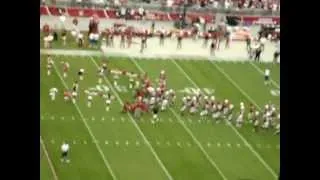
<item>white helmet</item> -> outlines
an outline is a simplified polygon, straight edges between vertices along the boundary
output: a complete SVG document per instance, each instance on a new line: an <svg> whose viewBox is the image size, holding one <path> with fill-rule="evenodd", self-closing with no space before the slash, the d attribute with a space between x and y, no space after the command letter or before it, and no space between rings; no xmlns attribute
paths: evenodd
<svg viewBox="0 0 320 180"><path fill-rule="evenodd" d="M257 117L259 115L259 111L256 111L255 114Z"/></svg>
<svg viewBox="0 0 320 180"><path fill-rule="evenodd" d="M204 99L207 100L208 98L208 96L204 96Z"/></svg>
<svg viewBox="0 0 320 180"><path fill-rule="evenodd" d="M84 71L85 70L81 68L80 71L81 72L83 73Z"/></svg>
<svg viewBox="0 0 320 180"><path fill-rule="evenodd" d="M230 100L226 99L224 101L225 104L229 103L229 101Z"/></svg>
<svg viewBox="0 0 320 180"><path fill-rule="evenodd" d="M230 109L233 109L234 107L233 103L232 105L231 103L229 106Z"/></svg>
<svg viewBox="0 0 320 180"><path fill-rule="evenodd" d="M210 100L211 99L213 102L215 100L215 96L211 96Z"/></svg>
<svg viewBox="0 0 320 180"><path fill-rule="evenodd" d="M267 105L269 104L265 105L265 109L269 109L269 105Z"/></svg>
<svg viewBox="0 0 320 180"><path fill-rule="evenodd" d="M197 99L197 97L195 96L193 96L192 100L196 101Z"/></svg>
<svg viewBox="0 0 320 180"><path fill-rule="evenodd" d="M166 72L163 70L162 69L160 73L163 74Z"/></svg>

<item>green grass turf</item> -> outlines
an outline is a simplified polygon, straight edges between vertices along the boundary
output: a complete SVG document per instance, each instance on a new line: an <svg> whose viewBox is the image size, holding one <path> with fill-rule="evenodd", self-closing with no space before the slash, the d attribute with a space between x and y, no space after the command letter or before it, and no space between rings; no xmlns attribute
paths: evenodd
<svg viewBox="0 0 320 180"><path fill-rule="evenodd" d="M199 121L199 116L182 116L178 115L182 93L177 93L178 104L170 110L160 114L163 121L155 125L150 123L151 116L147 114L140 120L136 120L138 129L128 115L120 113L121 107L118 101L114 100L110 111L106 113L104 102L98 97L94 98L93 107L89 109L86 105L86 97L83 92L77 103L81 112L98 142L98 144L115 174L118 179L167 179L166 175L156 159L150 148L138 132L139 128L174 179L222 179L217 170L210 162L208 158L215 162L227 179L274 179L271 174L248 148L232 128L223 123L217 124L207 121ZM58 73L54 72L51 76L46 76L45 59L41 61L41 127L41 133L60 179L112 179L110 173L104 164L101 156L75 106L70 103L64 102L62 95L65 88L58 75L62 75L62 65L58 62L61 60L69 62L71 67L68 78L64 79L69 88L75 79L77 71L81 68L85 68L87 74L80 84L80 92L97 84L96 71L96 66L89 57L72 57L56 56L55 60ZM206 61L175 61L199 87L204 88L214 89L216 98L220 99L227 98L236 105L237 110L241 100L247 104L249 100L212 64ZM233 79L236 84L261 106L269 100L279 105L279 97L272 97L263 83L263 75L249 64L218 63L219 67ZM251 124L246 124L245 126L237 130L252 146L276 173L279 169L279 137L272 135L273 131L263 131L253 134ZM168 76L168 86L176 90L180 90L193 85L172 61L152 61L140 59L135 62L155 80L158 76L160 69L165 69ZM110 67L140 72L138 67L129 59L111 58ZM62 164L59 160L59 149L63 140L67 140L71 146L71 164ZM49 98L48 92L53 86L59 89L57 100L52 103ZM117 92L122 101L132 100L132 92ZM117 83L127 87L128 78L121 78ZM272 76L278 83L277 69L271 69ZM196 142L200 142L202 147L209 157L207 158ZM106 77L109 82L113 81L113 77ZM99 64L99 59L93 59ZM188 133L187 129L191 132L193 137ZM263 71L264 67L259 66ZM129 144L125 146L127 140ZM180 143L180 148L176 143Z"/></svg>
<svg viewBox="0 0 320 180"><path fill-rule="evenodd" d="M53 179L53 175L49 165L48 160L40 144L40 179L43 180L49 180Z"/></svg>

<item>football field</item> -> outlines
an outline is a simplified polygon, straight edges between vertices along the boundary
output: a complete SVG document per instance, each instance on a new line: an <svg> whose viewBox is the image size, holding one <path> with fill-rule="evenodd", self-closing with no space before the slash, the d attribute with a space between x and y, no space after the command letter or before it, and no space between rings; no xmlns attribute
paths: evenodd
<svg viewBox="0 0 320 180"><path fill-rule="evenodd" d="M177 97L176 103L164 112L159 113L160 123L151 124L152 114L145 114L139 119L134 118L131 114L121 113L122 106L125 102L134 100L134 92L128 87L130 78L122 76L117 80L118 86L114 85L115 78L111 75L105 76L102 84L98 84L97 71L101 64L101 58L96 56L76 56L53 55L54 67L50 76L47 75L47 59L45 55L41 55L40 67L41 99L41 155L41 179L78 180L106 180L110 179L119 180L160 180L164 179L185 180L217 180L221 179L236 180L269 180L276 179L279 171L280 163L280 140L279 135L273 135L274 129L262 130L253 133L253 125L246 120L244 126L239 128L232 124L228 124L223 121L217 123L210 118L200 119L200 114L180 116L181 101L182 95L191 94L198 89L209 96L214 95L219 102L227 99L235 105L235 111L239 112L239 102L243 102L248 110L250 104L254 104L260 112L268 102L280 107L280 64L233 61L227 62L223 61L195 60L155 59L120 57L108 57L108 68L128 71L139 74L147 73L155 84L161 70L165 70L167 77L167 87L175 90ZM110 111L105 111L105 101L99 96L93 97L93 103L91 109L87 105L87 96L84 92L99 88L104 86L109 87L111 94L115 97L111 104ZM78 79L77 73L81 68L85 69L84 78L79 84L79 96L75 104L64 100L63 92L72 88L74 81ZM60 147L63 141L70 143L70 164L60 162ZM264 83L264 71L267 67L271 70L272 83L267 87ZM70 66L68 77L64 78L62 62L68 62ZM52 101L49 95L49 90L54 87L58 89L56 100Z"/></svg>

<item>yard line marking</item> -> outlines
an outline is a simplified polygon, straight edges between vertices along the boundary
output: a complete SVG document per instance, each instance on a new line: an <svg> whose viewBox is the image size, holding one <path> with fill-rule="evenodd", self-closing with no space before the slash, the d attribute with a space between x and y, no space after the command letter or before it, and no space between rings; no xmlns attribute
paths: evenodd
<svg viewBox="0 0 320 180"><path fill-rule="evenodd" d="M58 177L52 162L50 158L47 150L41 136L40 137L40 143L46 157L50 168L54 177L54 180L58 180Z"/></svg>
<svg viewBox="0 0 320 180"><path fill-rule="evenodd" d="M172 176L171 175L168 171L166 167L164 165L155 151L148 140L145 136L136 122L131 115L132 114L128 114L128 115L131 120L131 121L136 128L139 133L144 140L154 156L158 162L160 166L165 173L169 180L173 180ZM114 94L122 106L124 105L124 104L118 93L114 89L109 80L105 77L103 77L104 79L110 87L111 90ZM91 55L90 58L90 59L96 67L97 68L99 68L98 64L95 61Z"/></svg>
<svg viewBox="0 0 320 180"><path fill-rule="evenodd" d="M261 148L261 144L257 144L257 147L260 148Z"/></svg>
<svg viewBox="0 0 320 180"><path fill-rule="evenodd" d="M256 65L250 61L250 63L257 71L263 75L264 75L264 72L260 69L262 68L260 68ZM271 83L275 86L280 89L280 88L279 84L274 81L274 80L270 78Z"/></svg>
<svg viewBox="0 0 320 180"><path fill-rule="evenodd" d="M211 143L209 141L207 144L208 147L211 147Z"/></svg>
<svg viewBox="0 0 320 180"><path fill-rule="evenodd" d="M228 145L226 146L231 147L231 144L229 143L226 144Z"/></svg>
<svg viewBox="0 0 320 180"><path fill-rule="evenodd" d="M207 159L213 167L217 170L221 177L225 180L227 179L215 162L214 162L208 154L204 149L200 142L197 140L191 131L185 124L185 122L181 120L181 119L174 110L171 109L173 108L169 108L169 109L174 115L178 121L184 128L189 135L198 146ZM130 58L129 58L136 66L141 72L145 72L144 71L140 66L134 59ZM174 62L173 60L172 62Z"/></svg>
<svg viewBox="0 0 320 180"><path fill-rule="evenodd" d="M179 141L178 140L177 144L180 148L181 146L181 145Z"/></svg>
<svg viewBox="0 0 320 180"><path fill-rule="evenodd" d="M277 178L277 174L275 172L265 161L254 149L249 143L238 131L231 123L230 125L231 129L236 133L249 149L259 160L265 167L274 177L275 178ZM225 73L217 64L210 60L209 60L216 68L219 72L223 74L236 88L244 95L261 111L261 109L253 99L248 95L232 80L230 76ZM170 61L173 62L178 68L186 77L196 88L200 88L199 87L189 76L175 61Z"/></svg>
<svg viewBox="0 0 320 180"><path fill-rule="evenodd" d="M117 179L112 169L103 152L98 144L99 143L95 143L97 149L101 156L104 163L109 171L111 175L114 180L118 180ZM77 103L73 103L81 118L91 137L95 142L96 139L91 130L84 117L84 116L81 111ZM62 83L66 89L69 89L65 81L61 76L55 64L53 64L53 68L60 79Z"/></svg>
<svg viewBox="0 0 320 180"><path fill-rule="evenodd" d="M127 147L129 144L128 140L127 139L125 143Z"/></svg>

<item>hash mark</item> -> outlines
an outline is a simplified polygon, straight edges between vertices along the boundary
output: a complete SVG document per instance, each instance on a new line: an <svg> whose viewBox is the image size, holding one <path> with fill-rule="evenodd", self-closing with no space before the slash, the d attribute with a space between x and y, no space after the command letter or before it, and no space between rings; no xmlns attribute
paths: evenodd
<svg viewBox="0 0 320 180"><path fill-rule="evenodd" d="M226 146L231 147L231 144L229 143L226 144L228 145Z"/></svg>
<svg viewBox="0 0 320 180"><path fill-rule="evenodd" d="M212 145L208 142L207 145L209 147Z"/></svg>
<svg viewBox="0 0 320 180"><path fill-rule="evenodd" d="M127 147L129 144L129 142L127 140L125 144L126 144Z"/></svg>
<svg viewBox="0 0 320 180"><path fill-rule="evenodd" d="M59 118L62 120L64 120L64 117L62 116Z"/></svg>
<svg viewBox="0 0 320 180"><path fill-rule="evenodd" d="M93 121L95 121L95 118L93 117L90 119Z"/></svg>
<svg viewBox="0 0 320 180"><path fill-rule="evenodd" d="M115 143L118 147L119 143L117 140Z"/></svg>
<svg viewBox="0 0 320 180"><path fill-rule="evenodd" d="M219 143L217 143L217 146L220 147L222 145Z"/></svg>
<svg viewBox="0 0 320 180"><path fill-rule="evenodd" d="M105 119L106 118L102 117L101 121L105 121Z"/></svg>
<svg viewBox="0 0 320 180"><path fill-rule="evenodd" d="M110 143L107 141L105 141L105 144L108 145Z"/></svg>

